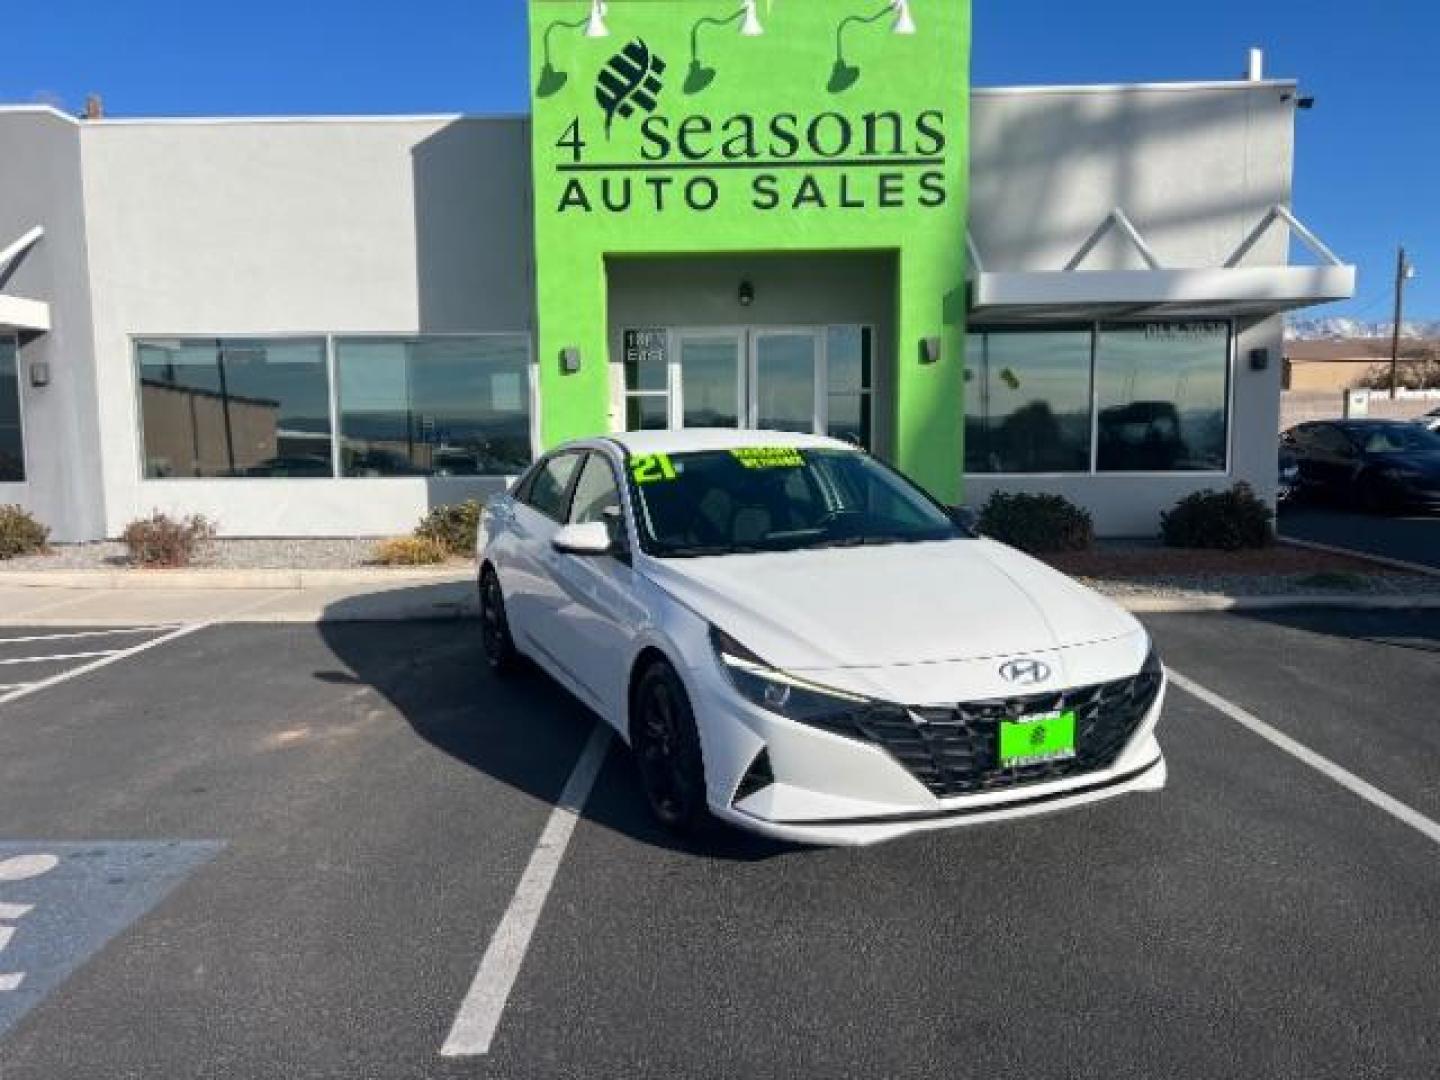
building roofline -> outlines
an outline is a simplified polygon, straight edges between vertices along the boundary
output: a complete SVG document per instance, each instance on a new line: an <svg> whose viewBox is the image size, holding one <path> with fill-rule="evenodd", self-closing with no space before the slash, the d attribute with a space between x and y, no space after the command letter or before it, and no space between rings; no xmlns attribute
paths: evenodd
<svg viewBox="0 0 1440 1080"><path fill-rule="evenodd" d="M0 104L0 115L13 114L47 115L78 126L111 127L158 125L193 126L420 123L427 122L529 122L529 112L384 114L353 114L115 117L86 120L78 118L47 104ZM1031 96L1092 94L1165 93L1203 91L1245 91L1259 89L1293 90L1299 85L1295 79L1232 80L1091 84L995 86L971 88L972 97Z"/></svg>
<svg viewBox="0 0 1440 1080"><path fill-rule="evenodd" d="M1054 94L1179 92L1227 90L1251 90L1259 88L1294 89L1299 85L1296 79L1272 79L1260 80L1230 79L1225 80L1156 82L1101 84L1031 85L985 87L972 87L972 96L993 96L1010 95L1021 96Z"/></svg>
<svg viewBox="0 0 1440 1080"><path fill-rule="evenodd" d="M456 122L461 121L529 122L530 114L521 112L494 113L354 114L175 116L109 117L95 119L81 119L46 104L0 104L0 115L11 114L47 115L78 126L91 127L160 125L195 126L323 124L346 123L376 123Z"/></svg>
<svg viewBox="0 0 1440 1080"><path fill-rule="evenodd" d="M6 104L0 103L0 115L15 114L27 114L46 115L78 125L79 122L77 118L50 105L37 103L17 104Z"/></svg>

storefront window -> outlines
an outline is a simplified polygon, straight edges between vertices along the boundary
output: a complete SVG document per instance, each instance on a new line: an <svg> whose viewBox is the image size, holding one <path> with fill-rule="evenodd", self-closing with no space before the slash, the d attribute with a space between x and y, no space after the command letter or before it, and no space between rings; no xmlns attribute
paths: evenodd
<svg viewBox="0 0 1440 1080"><path fill-rule="evenodd" d="M831 326L827 330L826 360L828 391L827 433L832 437L844 440L869 450L872 445L873 359L872 329L867 326Z"/></svg>
<svg viewBox="0 0 1440 1080"><path fill-rule="evenodd" d="M1098 422L1097 463L1099 471L1223 471L1226 466L1227 418L1227 385L1230 345L1228 324L1219 322L1167 323L1102 327L1097 337L1096 366Z"/></svg>
<svg viewBox="0 0 1440 1080"><path fill-rule="evenodd" d="M329 477L333 474L328 382L324 340L149 340L136 343L146 478Z"/></svg>
<svg viewBox="0 0 1440 1080"><path fill-rule="evenodd" d="M517 334L473 337L427 337L408 339L340 339L336 345L342 475L349 477L506 475L521 472L531 461L528 339Z"/></svg>
<svg viewBox="0 0 1440 1080"><path fill-rule="evenodd" d="M1052 473L1089 471L1091 448L1091 333L1088 329L1038 332L991 332L970 334L966 349L965 393L966 413L965 448L967 473Z"/></svg>
<svg viewBox="0 0 1440 1080"><path fill-rule="evenodd" d="M669 428L669 395L648 393L650 394L626 394L626 431L651 430L663 430Z"/></svg>
<svg viewBox="0 0 1440 1080"><path fill-rule="evenodd" d="M20 402L17 346L14 338L0 336L0 482L19 482L25 479L24 459L20 413Z"/></svg>

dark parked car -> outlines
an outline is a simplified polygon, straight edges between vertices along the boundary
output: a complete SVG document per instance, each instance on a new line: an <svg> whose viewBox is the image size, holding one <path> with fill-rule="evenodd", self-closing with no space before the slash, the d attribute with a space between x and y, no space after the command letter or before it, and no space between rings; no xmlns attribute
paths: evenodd
<svg viewBox="0 0 1440 1080"><path fill-rule="evenodd" d="M1378 420L1315 421L1298 425L1282 435L1282 455L1291 455L1299 467L1300 494L1333 498L1374 511L1420 507L1440 509L1440 435L1410 422Z"/></svg>

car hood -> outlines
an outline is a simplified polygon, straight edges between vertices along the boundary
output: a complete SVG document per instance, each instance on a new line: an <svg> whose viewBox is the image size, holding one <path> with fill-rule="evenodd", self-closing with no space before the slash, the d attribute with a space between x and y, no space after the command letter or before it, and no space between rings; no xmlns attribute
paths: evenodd
<svg viewBox="0 0 1440 1080"><path fill-rule="evenodd" d="M1118 606L1044 564L1004 545L983 538L667 560L647 559L644 571L661 589L777 667L794 671L887 666L985 658L1069 647L1133 634L1139 624Z"/></svg>

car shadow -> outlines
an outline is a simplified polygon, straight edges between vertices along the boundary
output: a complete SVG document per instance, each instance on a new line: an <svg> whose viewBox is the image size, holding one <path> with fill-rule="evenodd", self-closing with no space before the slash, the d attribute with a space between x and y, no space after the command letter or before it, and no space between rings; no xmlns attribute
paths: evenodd
<svg viewBox="0 0 1440 1080"><path fill-rule="evenodd" d="M483 661L478 623L468 616L389 622L374 621L375 598L361 596L328 606L318 631L342 668L314 672L316 680L336 685L370 687L384 696L418 736L453 759L544 802L554 804L599 717L536 668L528 665L508 679L495 676ZM676 836L659 826L649 812L629 750L616 735L581 817L644 844L716 860L751 862L806 850L714 824L693 838ZM391 599L403 610L407 599L396 592Z"/></svg>
<svg viewBox="0 0 1440 1080"><path fill-rule="evenodd" d="M1272 626L1360 642L1414 650L1423 653L1440 653L1440 609L1411 608L1361 609L1342 607L1296 607L1251 610L1241 609L1216 615L1218 619L1242 619Z"/></svg>

